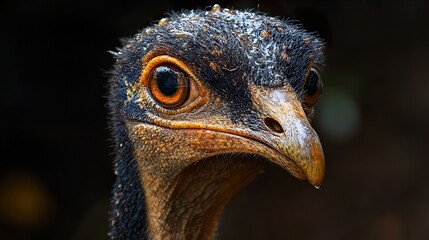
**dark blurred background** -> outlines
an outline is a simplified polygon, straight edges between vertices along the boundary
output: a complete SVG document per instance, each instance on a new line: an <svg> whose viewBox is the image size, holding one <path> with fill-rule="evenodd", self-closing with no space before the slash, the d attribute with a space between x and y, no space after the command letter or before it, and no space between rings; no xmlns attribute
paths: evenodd
<svg viewBox="0 0 429 240"><path fill-rule="evenodd" d="M269 168L257 180L235 196L227 206L220 223L218 239L376 239L397 240L402 239L429 240L429 62L429 6L428 2L383 0L369 1L321 1L241 0L228 2L217 1L222 7L255 8L272 15L300 20L309 31L318 31L327 42L327 67L323 75L325 89L314 122L324 146L327 163L326 179L321 189L317 190L306 183L298 181L284 171L275 167ZM217 2L209 1L177 1L159 0L155 2L135 1L86 1L23 0L2 2L0 10L1 127L0 142L0 240L61 239L107 239L110 190L113 182L112 158L107 127L105 102L107 73L114 61L108 51L120 45L120 37L130 36L163 16L165 12L187 8L203 8Z"/></svg>

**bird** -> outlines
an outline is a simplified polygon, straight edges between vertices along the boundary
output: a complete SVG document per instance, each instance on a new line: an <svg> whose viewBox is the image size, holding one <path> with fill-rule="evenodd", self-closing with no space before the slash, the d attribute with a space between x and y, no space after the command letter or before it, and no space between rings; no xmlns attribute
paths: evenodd
<svg viewBox="0 0 429 240"><path fill-rule="evenodd" d="M308 182L319 189L324 177L325 161L322 145L316 132L310 123L314 113L314 106L321 96L323 85L320 72L324 67L324 41L320 39L317 33L309 32L297 21L275 17L250 9L239 10L220 7L216 4L209 8L174 12L140 31L133 36L122 40L122 46L112 52L115 60L109 80L108 106L112 143L115 155L113 166L116 179L112 191L109 234L111 239L212 239L216 233L218 220L226 203L238 191L253 181L266 165L272 164L281 167L297 178Z"/></svg>

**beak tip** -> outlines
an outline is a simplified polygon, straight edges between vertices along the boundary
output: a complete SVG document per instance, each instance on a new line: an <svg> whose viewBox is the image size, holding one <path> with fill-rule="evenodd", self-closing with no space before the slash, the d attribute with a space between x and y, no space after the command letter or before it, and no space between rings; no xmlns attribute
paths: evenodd
<svg viewBox="0 0 429 240"><path fill-rule="evenodd" d="M324 160L323 156L317 160L320 160L318 161L314 161L309 168L305 169L308 170L304 172L306 172L307 181L317 189L320 189L321 186L324 178L325 167L324 164Z"/></svg>
<svg viewBox="0 0 429 240"><path fill-rule="evenodd" d="M315 187L316 189L320 189L323 181L323 177L320 177L316 178L308 178L309 183Z"/></svg>
<svg viewBox="0 0 429 240"><path fill-rule="evenodd" d="M319 174L319 176L311 178L308 179L309 183L315 187L315 188L320 189L321 186L323 181L323 175L320 176Z"/></svg>
<svg viewBox="0 0 429 240"><path fill-rule="evenodd" d="M321 144L317 137L317 141L313 144L312 149L312 154L310 166L306 166L308 167L306 169L308 182L317 188L315 189L320 189L321 186L324 178L325 170L325 159Z"/></svg>

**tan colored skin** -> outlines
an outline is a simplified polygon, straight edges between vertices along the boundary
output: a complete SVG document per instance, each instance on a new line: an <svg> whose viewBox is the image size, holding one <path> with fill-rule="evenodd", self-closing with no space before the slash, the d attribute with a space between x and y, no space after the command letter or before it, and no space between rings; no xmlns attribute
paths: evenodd
<svg viewBox="0 0 429 240"><path fill-rule="evenodd" d="M207 89L200 85L198 79L193 79L199 88L199 92L195 98L195 104L191 103L186 107L175 112L163 110L156 114L147 113L152 124L131 121L126 123L135 149L134 154L138 163L142 185L145 192L149 235L153 239L211 239L215 232L217 220L224 206L233 194L253 180L260 170L262 162L258 160L246 159L241 153L257 155L284 168L299 179L306 179L315 186L320 186L324 173L324 158L322 148L316 133L311 127L301 104L292 88L287 86L274 89L265 89L255 86L250 86L253 104L263 117L268 117L276 120L284 131L280 133L273 131L253 131L244 125L235 125L225 114L223 103ZM151 58L145 58L143 65L144 69L139 82L134 86L129 86L129 91L138 93L141 98L139 102L142 109L151 107L147 84L147 79ZM165 62L175 64L186 72L191 70L183 62L164 56L155 60L157 64ZM194 108L208 113L207 117L195 119L182 113L191 112ZM221 154L236 154L235 157L215 158Z"/></svg>

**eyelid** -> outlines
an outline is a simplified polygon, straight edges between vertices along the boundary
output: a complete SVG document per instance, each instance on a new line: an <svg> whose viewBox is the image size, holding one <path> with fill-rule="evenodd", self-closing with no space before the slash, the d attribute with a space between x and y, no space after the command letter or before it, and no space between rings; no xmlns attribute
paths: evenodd
<svg viewBox="0 0 429 240"><path fill-rule="evenodd" d="M157 66L165 64L172 64L176 66L187 74L193 79L198 79L187 65L182 61L176 58L167 55L163 55L155 57L154 58L150 60L145 64L143 64L143 70L138 82L144 86L147 86L150 74L151 74L152 70L156 68Z"/></svg>

